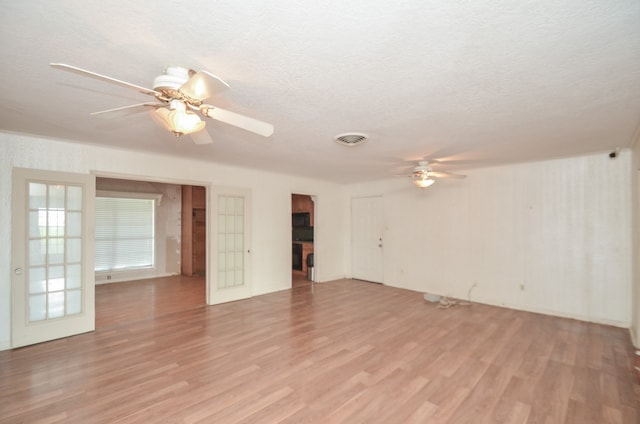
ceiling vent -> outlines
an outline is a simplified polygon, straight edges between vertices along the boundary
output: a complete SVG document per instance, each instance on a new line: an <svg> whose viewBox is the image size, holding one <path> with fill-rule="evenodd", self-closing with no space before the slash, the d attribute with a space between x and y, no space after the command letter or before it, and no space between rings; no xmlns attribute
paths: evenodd
<svg viewBox="0 0 640 424"><path fill-rule="evenodd" d="M369 140L366 135L361 133L347 133L343 134L335 136L335 141L342 145L349 146L354 146L359 145L364 143Z"/></svg>

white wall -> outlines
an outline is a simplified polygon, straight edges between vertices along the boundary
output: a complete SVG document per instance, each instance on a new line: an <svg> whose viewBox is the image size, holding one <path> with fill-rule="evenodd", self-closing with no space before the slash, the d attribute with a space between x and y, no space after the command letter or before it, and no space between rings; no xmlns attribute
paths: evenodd
<svg viewBox="0 0 640 424"><path fill-rule="evenodd" d="M384 247L384 284L415 290L466 299L470 288L473 301L628 327L632 321L631 298L632 239L630 181L631 153L627 151L612 161L606 153L583 157L481 169L468 172L466 180L442 180L424 191L413 187L407 178L348 186L348 197L379 194L383 196L385 220Z"/></svg>
<svg viewBox="0 0 640 424"><path fill-rule="evenodd" d="M252 256L253 294L261 294L289 288L291 284L291 192L302 192L317 195L316 254L316 276L319 282L345 277L344 240L345 229L344 216L345 204L341 186L320 181L184 159L44 139L12 134L0 133L0 350L10 347L11 229L11 174L13 166L20 167L83 173L95 172L105 176L201 185L251 188L253 209L252 220Z"/></svg>

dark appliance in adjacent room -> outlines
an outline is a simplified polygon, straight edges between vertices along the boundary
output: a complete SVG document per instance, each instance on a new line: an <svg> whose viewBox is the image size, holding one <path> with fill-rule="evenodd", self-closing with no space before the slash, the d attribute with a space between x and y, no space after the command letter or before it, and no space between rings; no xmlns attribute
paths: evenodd
<svg viewBox="0 0 640 424"><path fill-rule="evenodd" d="M295 213L292 213L292 227L295 228L309 228L310 226L310 213L306 212L299 212Z"/></svg>
<svg viewBox="0 0 640 424"><path fill-rule="evenodd" d="M307 256L306 260L307 270L307 280L311 281L315 281L314 264L314 254L310 252Z"/></svg>
<svg viewBox="0 0 640 424"><path fill-rule="evenodd" d="M292 269L302 271L303 269L303 248L301 243L292 243Z"/></svg>

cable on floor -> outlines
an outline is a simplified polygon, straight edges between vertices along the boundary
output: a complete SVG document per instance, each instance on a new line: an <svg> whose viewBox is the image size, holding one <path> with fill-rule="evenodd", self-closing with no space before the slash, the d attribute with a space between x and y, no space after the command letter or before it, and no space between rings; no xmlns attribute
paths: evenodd
<svg viewBox="0 0 640 424"><path fill-rule="evenodd" d="M461 306L471 306L471 292L473 288L478 284L475 283L469 288L467 296L467 301L461 301L453 299L448 298L447 296L443 296L439 301L438 308L443 309L447 309L452 307L456 305Z"/></svg>

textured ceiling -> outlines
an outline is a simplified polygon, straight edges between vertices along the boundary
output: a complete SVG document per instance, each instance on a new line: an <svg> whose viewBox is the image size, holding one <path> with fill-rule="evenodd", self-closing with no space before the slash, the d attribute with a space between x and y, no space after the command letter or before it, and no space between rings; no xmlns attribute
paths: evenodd
<svg viewBox="0 0 640 424"><path fill-rule="evenodd" d="M223 0L58 1L3 1L0 19L0 84L0 130L168 154L318 178L344 183L383 178L407 170L419 159L439 159L441 168L459 172L466 168L584 154L631 146L640 124L640 3L636 0L527 0L504 2L495 0L455 1L434 0L300 1ZM146 87L169 64L207 70L227 81L232 88L211 99L210 103L275 124L275 134L267 139L216 121L208 121L206 130L216 142L197 146L187 137L175 138L143 114L107 120L89 116L90 112L153 100L135 91L48 67L50 62L66 63ZM347 132L367 133L370 141L357 147L345 147L333 141L334 136Z"/></svg>

